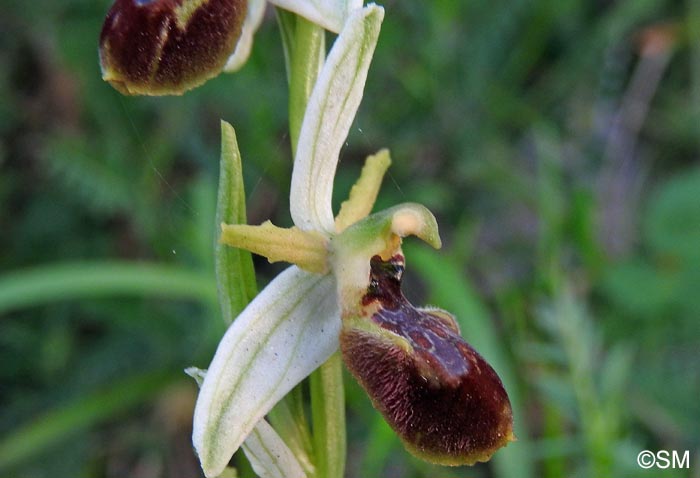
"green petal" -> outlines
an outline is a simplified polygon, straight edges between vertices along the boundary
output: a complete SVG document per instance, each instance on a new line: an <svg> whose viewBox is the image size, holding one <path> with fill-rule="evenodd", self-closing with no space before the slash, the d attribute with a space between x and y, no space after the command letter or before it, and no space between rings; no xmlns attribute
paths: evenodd
<svg viewBox="0 0 700 478"><path fill-rule="evenodd" d="M376 154L368 157L365 162L359 179L352 187L348 199L341 204L340 210L335 219L336 232L341 232L351 225L369 215L371 212L379 192L383 178L391 162L389 150L383 149Z"/></svg>

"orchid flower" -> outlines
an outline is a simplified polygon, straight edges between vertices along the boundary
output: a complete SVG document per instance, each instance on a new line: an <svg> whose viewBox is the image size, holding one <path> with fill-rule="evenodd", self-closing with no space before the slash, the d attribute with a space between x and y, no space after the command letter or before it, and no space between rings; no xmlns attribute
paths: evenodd
<svg viewBox="0 0 700 478"><path fill-rule="evenodd" d="M100 61L103 78L123 94L136 95L159 95L180 94L205 82L222 72L239 70L246 61L252 48L253 35L262 21L266 4L265 0L116 0L107 14L100 37ZM269 0L272 4L295 13L332 32L339 33L350 13L362 6L362 0Z"/></svg>
<svg viewBox="0 0 700 478"><path fill-rule="evenodd" d="M453 315L437 308L415 308L400 292L405 260L401 247L403 237L414 235L438 249L441 245L435 218L423 205L407 203L370 215L390 159L386 149L368 158L357 183L335 217L330 202L339 153L357 112L385 10L372 4L362 8L362 0L269 0L306 20L280 15L290 87L290 131L295 156L289 207L294 227L284 229L267 222L259 226L222 224L221 243L293 264L272 281L235 319L222 338L208 370L188 369L201 386L194 414L193 443L207 478L229 476L227 465L237 449L242 448L256 473L263 478L303 478L311 474L321 478L342 475L342 458L322 460L324 450L340 456L345 441L338 439L333 447L323 445L324 432L314 432L316 461L312 462L298 446L291 447L264 418L277 402L323 363L336 364L334 385L342 389L337 349L341 351L343 361L410 452L431 462L448 465L472 464L486 459L513 439L511 405L499 377L484 359L463 340ZM246 61L266 4L264 0L116 0L107 16L100 36L100 60L104 79L125 94L181 94L223 71L235 71ZM222 162L226 149L238 158L234 129L224 124ZM339 34L326 59L322 27ZM342 407L335 406L337 419L342 420ZM235 315L224 305L224 316Z"/></svg>
<svg viewBox="0 0 700 478"><path fill-rule="evenodd" d="M193 443L205 474L210 477L220 476L236 450L242 446L259 476L306 477L304 467L264 417L281 398L340 348L346 365L369 394L373 402L411 452L430 461L449 465L468 464L488 459L493 452L513 439L511 410L507 395L495 371L461 338L454 317L439 309L419 309L410 304L399 290L405 261L400 245L404 236L415 235L438 249L441 244L434 216L424 207L410 202L370 215L390 159L386 149L368 158L360 177L336 216L332 213L331 198L338 157L359 106L384 13L383 8L373 5L351 11L323 66L306 109L296 149L290 197L290 212L295 227L284 229L267 222L259 226L222 224L221 242L268 257L271 262L284 261L293 264L268 284L229 326L202 381L194 415ZM233 137L233 130L225 128L225 134Z"/></svg>

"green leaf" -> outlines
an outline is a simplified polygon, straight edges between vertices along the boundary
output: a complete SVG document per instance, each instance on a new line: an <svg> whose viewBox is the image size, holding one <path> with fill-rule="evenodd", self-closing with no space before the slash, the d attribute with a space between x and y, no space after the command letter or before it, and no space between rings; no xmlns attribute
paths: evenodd
<svg viewBox="0 0 700 478"><path fill-rule="evenodd" d="M23 307L37 305L58 300L69 300L90 297L103 297L119 295L148 296L154 295L177 299L188 299L213 304L215 300L215 284L208 275L171 266L142 263L134 263L102 261L104 262L86 262L64 263L11 272L0 277L0 313Z"/></svg>
<svg viewBox="0 0 700 478"><path fill-rule="evenodd" d="M257 287L251 253L245 250L227 246L217 240L215 248L215 264L218 294L224 321L229 325L253 298L257 292ZM216 219L218 224L246 224L245 193L242 172L241 159L234 130L231 124L221 121L222 147L220 166L220 178L218 194Z"/></svg>

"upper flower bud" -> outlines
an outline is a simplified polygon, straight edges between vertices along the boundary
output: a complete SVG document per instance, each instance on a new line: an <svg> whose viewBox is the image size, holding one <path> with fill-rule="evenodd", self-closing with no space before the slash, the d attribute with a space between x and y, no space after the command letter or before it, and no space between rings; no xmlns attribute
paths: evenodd
<svg viewBox="0 0 700 478"><path fill-rule="evenodd" d="M220 73L234 49L241 34L242 25L246 16L247 0L116 0L106 17L100 37L100 57L103 79L124 94L160 95L179 94L197 86Z"/></svg>

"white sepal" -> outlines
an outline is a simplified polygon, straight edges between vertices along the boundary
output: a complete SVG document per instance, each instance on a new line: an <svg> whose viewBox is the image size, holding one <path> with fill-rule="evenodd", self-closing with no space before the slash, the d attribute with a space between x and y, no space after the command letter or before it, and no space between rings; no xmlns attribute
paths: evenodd
<svg viewBox="0 0 700 478"><path fill-rule="evenodd" d="M332 275L311 274L292 266L276 277L246 308L228 329L221 341L203 382L194 412L193 443L206 477L218 476L255 426L272 407L297 384L325 361L338 347L338 337L340 330L340 316L335 294L335 282Z"/></svg>
<svg viewBox="0 0 700 478"><path fill-rule="evenodd" d="M261 478L306 478L304 471L293 453L273 428L263 418L257 424L242 446L244 452L257 476Z"/></svg>
<svg viewBox="0 0 700 478"><path fill-rule="evenodd" d="M290 211L295 225L303 230L325 231L330 234L335 232L334 217L331 205L333 183L340 150L346 139L361 100L370 63L375 49L384 13L384 9L373 4L353 12L335 42L310 97L300 132L292 178L290 197Z"/></svg>
<svg viewBox="0 0 700 478"><path fill-rule="evenodd" d="M274 5L293 12L333 32L338 33L342 30L344 24L351 12L362 7L362 0L270 0Z"/></svg>
<svg viewBox="0 0 700 478"><path fill-rule="evenodd" d="M249 0L246 18L242 27L242 32L235 49L224 67L224 71L229 73L237 71L245 64L250 54L253 43L253 36L259 27L263 19L265 10L266 0Z"/></svg>

